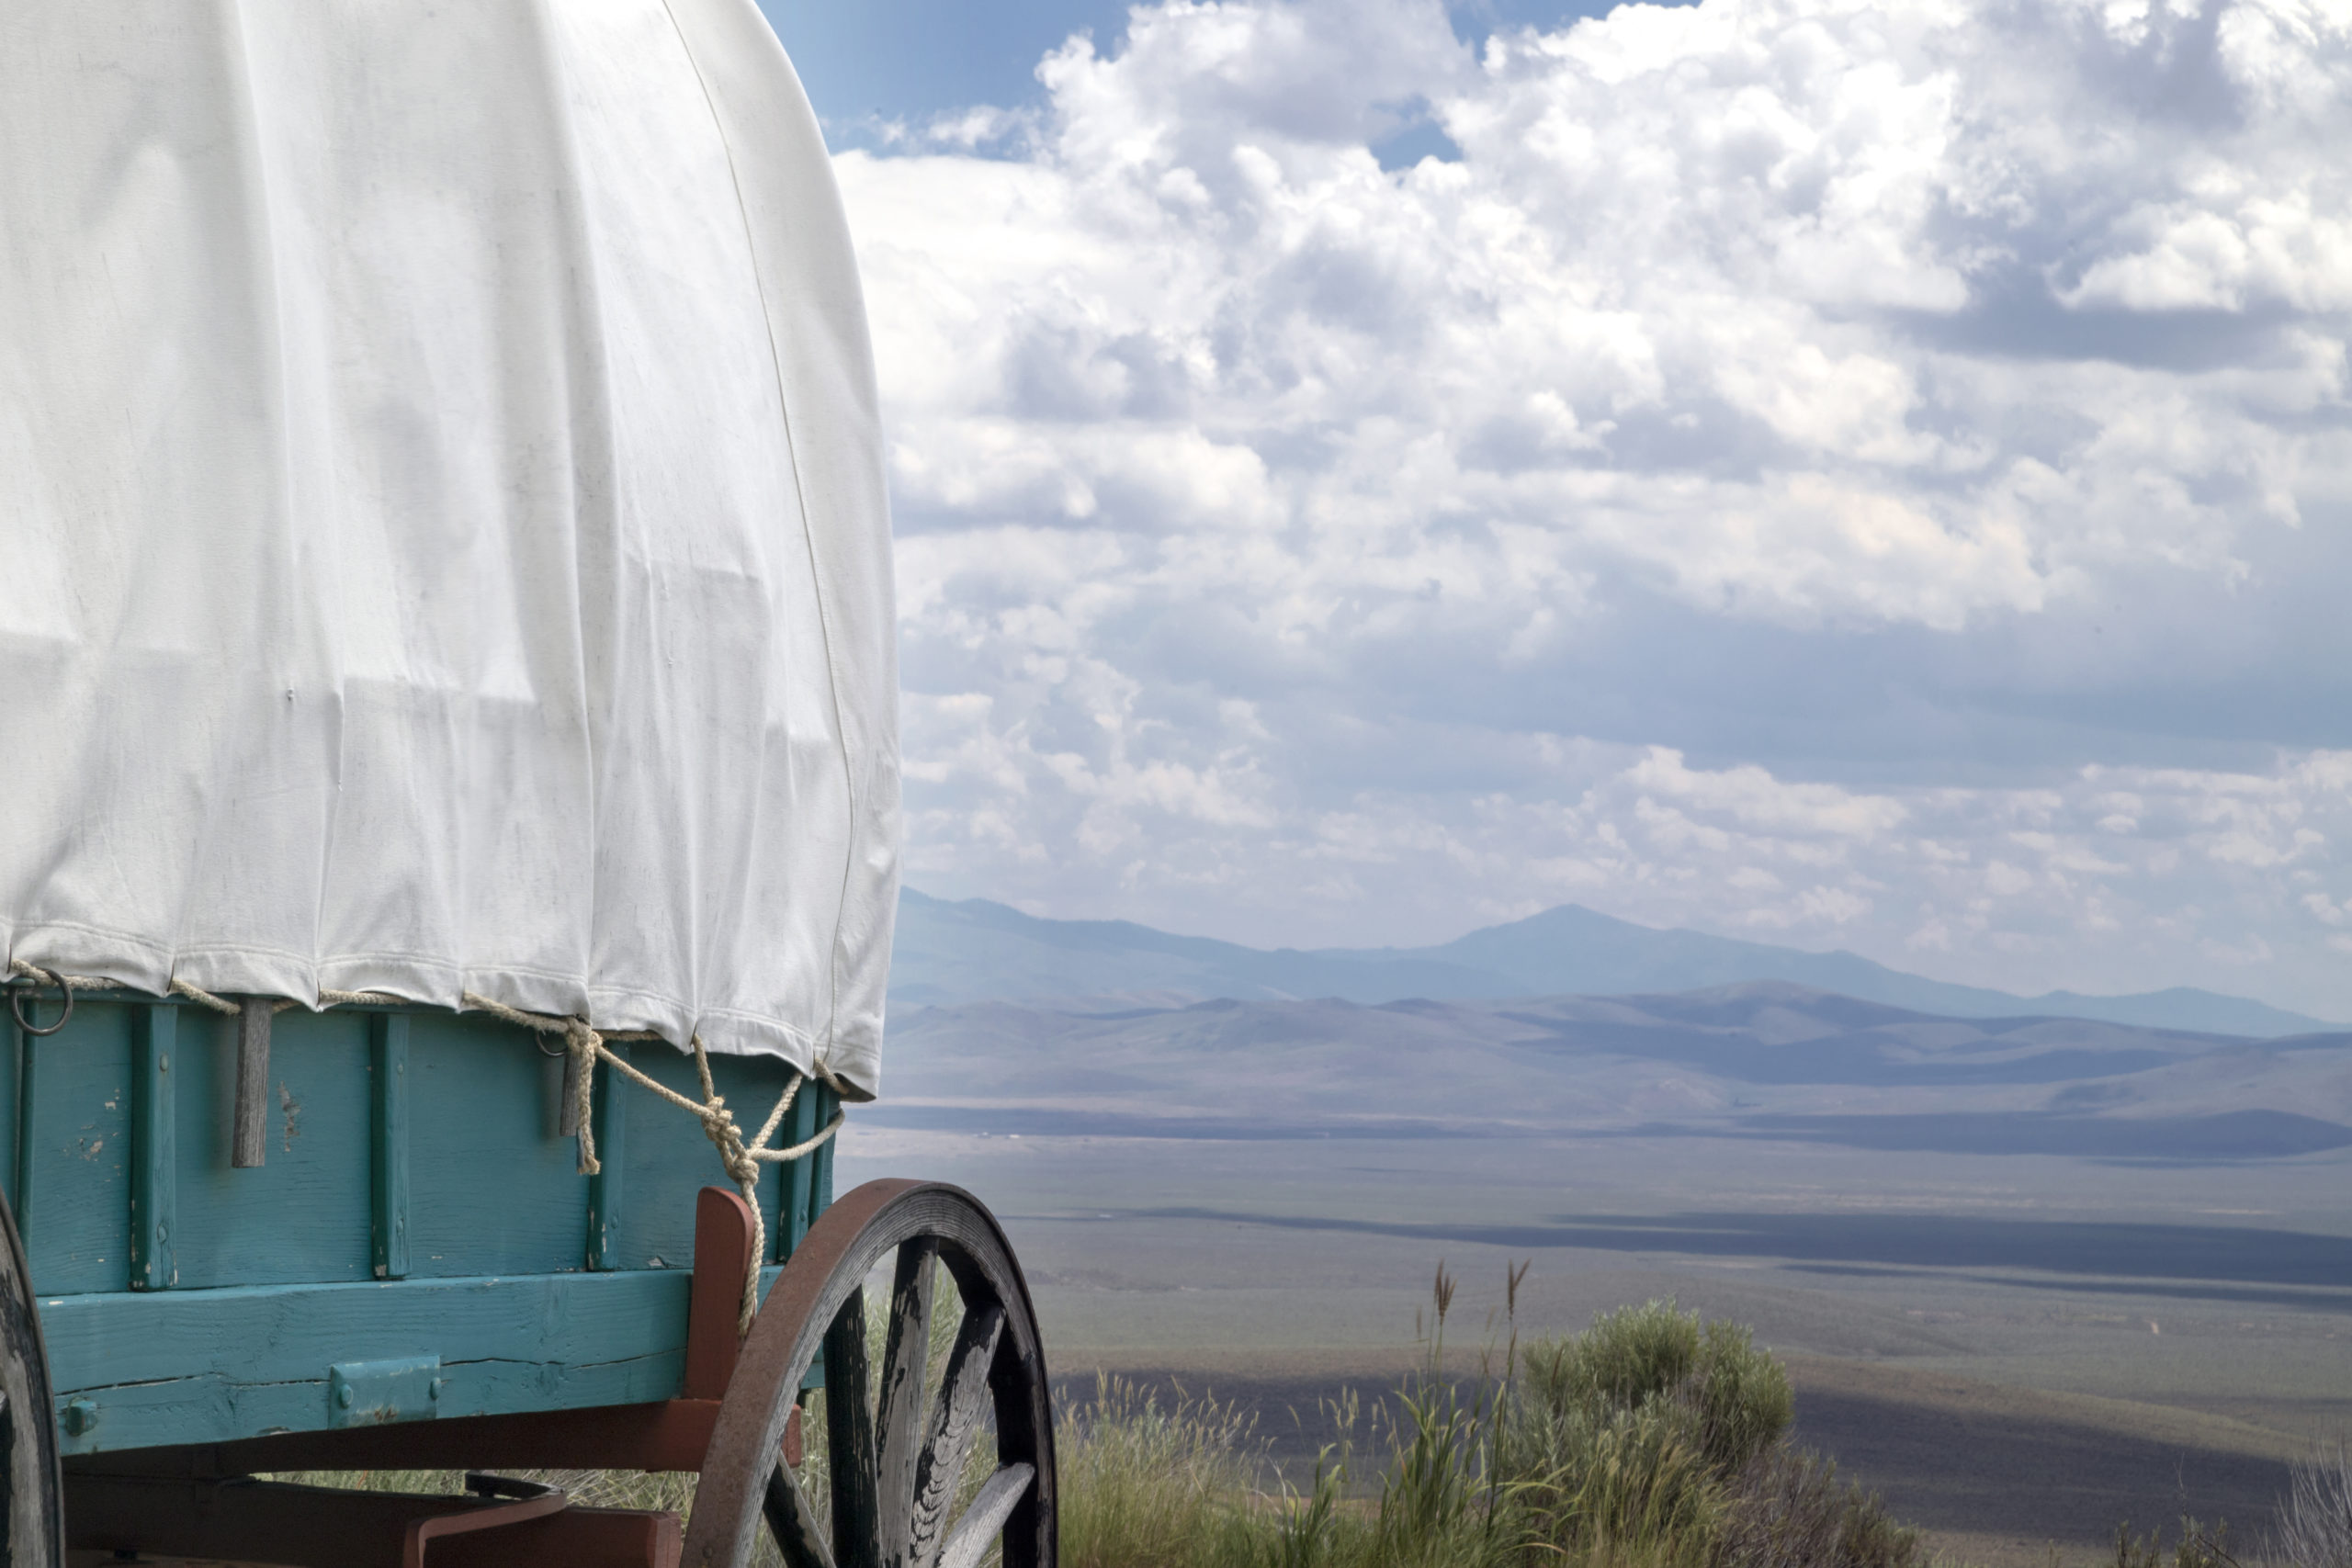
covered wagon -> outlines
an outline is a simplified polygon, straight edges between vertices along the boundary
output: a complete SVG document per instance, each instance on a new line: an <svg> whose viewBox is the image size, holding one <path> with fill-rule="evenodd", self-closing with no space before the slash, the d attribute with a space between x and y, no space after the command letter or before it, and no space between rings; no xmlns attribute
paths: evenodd
<svg viewBox="0 0 2352 1568"><path fill-rule="evenodd" d="M905 1180L832 1196L831 1140L848 1106L876 1094L899 833L891 580L876 389L854 260L818 127L789 63L751 0L182 0L138 7L29 0L0 20L0 908L10 1005L0 1057L0 1461L10 1563L58 1563L68 1547L298 1563L744 1563L765 1529L790 1563L969 1568L1000 1541L1008 1568L1054 1562L1054 1481L1047 1393L1033 1314L1001 1231L967 1193ZM589 1507L492 1472L558 1467L694 1472L691 1517ZM465 1496L348 1492L253 1479L277 1472L405 1468L478 1470ZM890 1296L878 1353L869 1351L865 1288L883 1269Z"/></svg>

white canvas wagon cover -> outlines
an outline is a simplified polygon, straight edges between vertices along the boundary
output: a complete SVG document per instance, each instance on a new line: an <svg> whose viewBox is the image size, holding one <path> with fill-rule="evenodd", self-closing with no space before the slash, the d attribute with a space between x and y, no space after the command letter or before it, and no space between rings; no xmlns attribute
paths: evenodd
<svg viewBox="0 0 2352 1568"><path fill-rule="evenodd" d="M749 0L175 0L150 6L14 0L0 17L0 914L10 959L159 992L172 982L315 1002L322 989L378 991L455 1007L466 990L519 1008L827 1066L861 1093L874 1090L896 883L899 809L892 590L875 385L855 265L820 131L790 65Z"/></svg>

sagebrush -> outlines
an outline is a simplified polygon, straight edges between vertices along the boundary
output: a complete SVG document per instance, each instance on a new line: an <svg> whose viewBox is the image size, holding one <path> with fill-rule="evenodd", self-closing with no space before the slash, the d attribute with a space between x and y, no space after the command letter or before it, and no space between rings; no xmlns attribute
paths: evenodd
<svg viewBox="0 0 2352 1568"><path fill-rule="evenodd" d="M1351 1399L1333 1408L1340 1435L1299 1486L1249 1487L1252 1433L1228 1409L1198 1400L1163 1410L1123 1383L1106 1382L1064 1429L1064 1558L1074 1568L1527 1568L1567 1562L1599 1568L1915 1568L1919 1543L1870 1495L1838 1479L1834 1464L1790 1444L1793 1403L1785 1371L1743 1329L1656 1302L1600 1316L1586 1333L1521 1347L1513 1337L1488 1350L1476 1377L1447 1375L1443 1345L1453 1282L1441 1270L1423 1369L1368 1416ZM1105 1527L1102 1513L1133 1510L1138 1518L1189 1520L1183 1530L1125 1532ZM1126 1499L1165 1475L1164 1500L1144 1508ZM1194 1462L1136 1463L1144 1453L1198 1456ZM1188 1439L1169 1429L1188 1417L1197 1427Z"/></svg>

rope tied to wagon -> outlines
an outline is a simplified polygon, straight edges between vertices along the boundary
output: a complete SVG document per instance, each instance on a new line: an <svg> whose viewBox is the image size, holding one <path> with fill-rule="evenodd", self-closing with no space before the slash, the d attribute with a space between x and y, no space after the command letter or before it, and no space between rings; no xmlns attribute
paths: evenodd
<svg viewBox="0 0 2352 1568"><path fill-rule="evenodd" d="M781 1149L767 1147L808 1076L797 1071L750 1144L715 1086L706 1048L698 1032L689 1037L703 1099L699 1102L657 1081L609 1049L603 1035L583 1019L528 1013L469 991L460 995L467 1007L541 1033L563 1035L579 1147L578 1172L592 1175L601 1170L593 1133L593 1071L597 1061L697 1118L752 1213L755 1238L745 1274L738 1331L747 1333L759 1305L759 1275L766 1252L766 1233L757 1192L761 1164L797 1161L828 1142L844 1122L846 1113L837 1107L828 1124L808 1140ZM842 1086L819 1063L817 1074L837 1090ZM612 1037L655 1037L650 1034Z"/></svg>

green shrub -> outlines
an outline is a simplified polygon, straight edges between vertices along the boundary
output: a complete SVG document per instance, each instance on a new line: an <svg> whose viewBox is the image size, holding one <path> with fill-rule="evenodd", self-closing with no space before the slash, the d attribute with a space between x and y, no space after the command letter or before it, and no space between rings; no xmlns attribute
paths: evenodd
<svg viewBox="0 0 2352 1568"><path fill-rule="evenodd" d="M1702 1562L1719 1531L1724 1505L1724 1490L1690 1436L1690 1423L1669 1404L1656 1401L1600 1415L1570 1411L1548 1422L1541 1448L1521 1446L1510 1488L1528 1541L1564 1554L1604 1561L1684 1564Z"/></svg>
<svg viewBox="0 0 2352 1568"><path fill-rule="evenodd" d="M1837 1483L1834 1467L1791 1449L1785 1438L1793 1418L1793 1396L1784 1368L1742 1327L1656 1301L1598 1316L1586 1333L1530 1346L1498 1451L1528 1540L1557 1553L1596 1562L1670 1565L1674 1568L1912 1568L1917 1539L1893 1525L1874 1499Z"/></svg>
<svg viewBox="0 0 2352 1568"><path fill-rule="evenodd" d="M1598 1413L1638 1407L1681 1385L1698 1361L1702 1340L1698 1314L1679 1313L1671 1302L1655 1301L1598 1316L1586 1333L1530 1346L1524 1353L1525 1382L1531 1404L1544 1410Z"/></svg>
<svg viewBox="0 0 2352 1568"><path fill-rule="evenodd" d="M1600 1315L1584 1334L1531 1346L1525 1353L1524 1403L1535 1434L1573 1416L1596 1423L1618 1412L1659 1409L1719 1481L1727 1481L1780 1438L1793 1418L1793 1399L1785 1371L1774 1357L1755 1348L1749 1330L1724 1321L1702 1324L1697 1312L1679 1313L1671 1302L1657 1301Z"/></svg>
<svg viewBox="0 0 2352 1568"><path fill-rule="evenodd" d="M1699 1412L1702 1446L1713 1468L1727 1476L1743 1469L1777 1443L1788 1430L1794 1417L1793 1393L1784 1368L1775 1357L1755 1348L1751 1331L1743 1325L1720 1320L1705 1324L1697 1366L1690 1385Z"/></svg>

